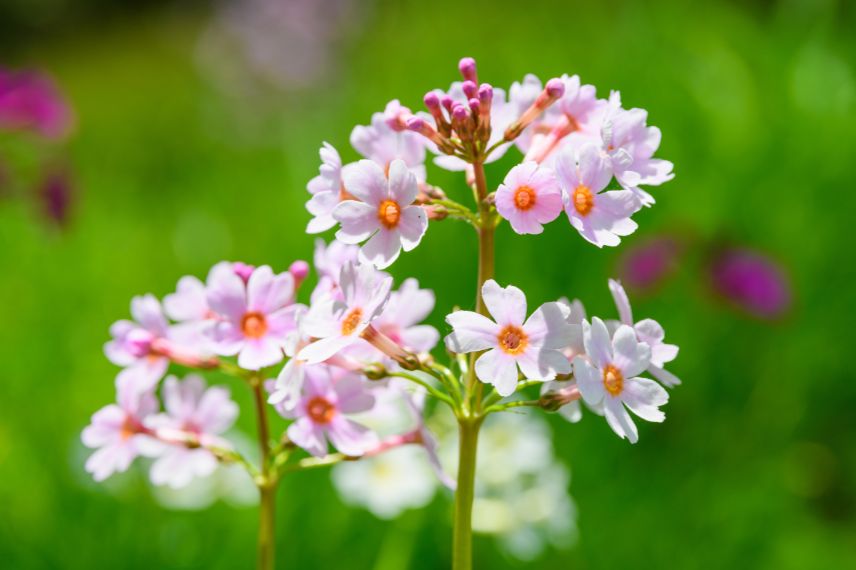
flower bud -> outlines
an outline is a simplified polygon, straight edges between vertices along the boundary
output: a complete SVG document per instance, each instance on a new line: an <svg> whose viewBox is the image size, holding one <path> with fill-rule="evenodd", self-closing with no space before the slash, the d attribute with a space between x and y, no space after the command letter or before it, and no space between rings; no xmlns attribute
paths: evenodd
<svg viewBox="0 0 856 570"><path fill-rule="evenodd" d="M471 57L464 57L459 62L458 68L464 79L477 83L477 69L475 60Z"/></svg>
<svg viewBox="0 0 856 570"><path fill-rule="evenodd" d="M475 82L467 80L463 82L462 87L463 92L468 99L476 98L478 92L478 88Z"/></svg>

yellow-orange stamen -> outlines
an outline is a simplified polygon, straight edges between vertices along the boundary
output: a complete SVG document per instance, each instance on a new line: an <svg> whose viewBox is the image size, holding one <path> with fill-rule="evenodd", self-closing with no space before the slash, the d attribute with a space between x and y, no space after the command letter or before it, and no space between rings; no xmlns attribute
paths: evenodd
<svg viewBox="0 0 856 570"><path fill-rule="evenodd" d="M506 325L500 332L497 338L502 351L508 354L514 355L522 353L526 348L528 344L528 336L520 327L513 325Z"/></svg>
<svg viewBox="0 0 856 570"><path fill-rule="evenodd" d="M515 190L514 197L515 206L520 210L526 211L535 206L537 195L533 188L525 185L519 187Z"/></svg>
<svg viewBox="0 0 856 570"><path fill-rule="evenodd" d="M327 424L331 422L336 414L336 410L335 406L322 396L315 396L307 403L306 410L309 417L314 423L321 424Z"/></svg>
<svg viewBox="0 0 856 570"><path fill-rule="evenodd" d="M260 338L264 336L269 328L265 317L262 313L256 312L248 312L243 317L241 323L241 328L244 336L251 338Z"/></svg>
<svg viewBox="0 0 856 570"><path fill-rule="evenodd" d="M353 308L346 316L343 320L341 326L341 333L346 336L351 335L357 328L361 322L362 314L362 310L359 308Z"/></svg>
<svg viewBox="0 0 856 570"><path fill-rule="evenodd" d="M603 371L603 385L607 392L613 396L618 396L623 390L623 386L624 380L623 375L619 369L610 364L605 367Z"/></svg>
<svg viewBox="0 0 856 570"><path fill-rule="evenodd" d="M401 214L401 208L394 200L383 200L378 208L378 218L382 225L389 229L395 228L399 222Z"/></svg>
<svg viewBox="0 0 856 570"><path fill-rule="evenodd" d="M588 187L584 185L580 185L573 191L573 204L578 213L583 216L588 215L592 209L594 204L594 195Z"/></svg>

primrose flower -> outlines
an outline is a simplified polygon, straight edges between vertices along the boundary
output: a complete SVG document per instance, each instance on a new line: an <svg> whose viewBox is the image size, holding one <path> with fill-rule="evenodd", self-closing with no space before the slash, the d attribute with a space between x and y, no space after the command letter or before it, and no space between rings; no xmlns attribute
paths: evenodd
<svg viewBox="0 0 856 570"><path fill-rule="evenodd" d="M652 319L644 319L634 324L629 298L620 282L610 279L608 285L619 313L622 324L633 327L639 341L647 344L651 349L651 359L647 370L666 387L672 387L681 383L680 379L664 369L665 364L675 359L679 350L678 346L664 342L665 332L662 326L656 321Z"/></svg>
<svg viewBox="0 0 856 570"><path fill-rule="evenodd" d="M416 178L402 160L394 160L389 167L388 181L382 168L372 161L362 160L345 173L346 188L358 200L345 200L334 209L333 216L342 225L335 237L344 243L355 244L368 240L360 250L360 259L383 269L392 264L398 257L402 248L406 251L414 249L419 243L427 228L428 223L425 211L420 206L412 205L418 193Z"/></svg>
<svg viewBox="0 0 856 570"><path fill-rule="evenodd" d="M497 210L501 216L509 221L514 231L519 234L539 234L544 230L542 225L556 219L563 210L563 195L553 172L545 167L540 167L534 162L525 162L512 168L496 192L495 201Z"/></svg>
<svg viewBox="0 0 856 570"><path fill-rule="evenodd" d="M300 401L290 414L296 420L288 427L287 434L291 441L315 456L323 456L328 452L328 439L338 451L349 456L359 456L379 443L376 434L364 426L346 417L347 414L355 414L368 411L374 406L375 399L366 386L358 377L347 375L337 379L333 378L329 367L308 367Z"/></svg>
<svg viewBox="0 0 856 570"><path fill-rule="evenodd" d="M296 329L295 316L300 306L293 303L295 285L293 277L288 271L275 275L269 266L254 268L236 267L230 264L219 264L212 269L208 279L207 296L209 306L220 318L212 330L215 351L222 355L238 355L238 365L246 369L257 370L283 360L283 351L290 335Z"/></svg>
<svg viewBox="0 0 856 570"><path fill-rule="evenodd" d="M165 485L175 488L185 487L196 477L207 477L215 471L218 465L217 457L205 447L213 446L225 449L231 448L231 444L217 436L230 428L238 415L238 406L231 399L228 389L221 387L206 388L206 382L199 375L188 375L182 382L172 375L164 381L163 396L166 413L151 417L145 425L154 431L160 439L169 443L151 467L150 478L154 485Z"/></svg>
<svg viewBox="0 0 856 570"><path fill-rule="evenodd" d="M637 428L627 409L644 420L652 422L662 422L666 415L658 408L668 402L668 394L664 388L652 380L637 377L650 366L651 348L645 343L640 343L633 328L627 325L620 325L611 340L607 328L603 321L595 316L591 324L585 321L583 325L586 350L589 360L579 356L574 359L574 374L583 399L590 406L602 406L607 422L616 434L634 444L638 439Z"/></svg>
<svg viewBox="0 0 856 570"><path fill-rule="evenodd" d="M596 145L587 143L576 152L570 147L563 149L556 158L555 166L559 182L566 195L565 210L572 226L579 231L583 238L598 247L619 245L621 236L629 235L636 230L637 224L629 217L642 207L635 194L629 190L604 191L612 177L612 171Z"/></svg>
<svg viewBox="0 0 856 570"><path fill-rule="evenodd" d="M312 305L309 309L303 322L303 334L318 339L304 347L298 354L296 358L312 363L324 361L359 340L361 334L381 312L389 299L392 282L392 277L368 264L357 264L349 263L342 269L340 283L343 296L343 300L326 299Z"/></svg>
<svg viewBox="0 0 856 570"><path fill-rule="evenodd" d="M433 349L439 339L439 332L432 326L418 324L430 314L435 304L435 297L433 291L426 289L420 289L418 281L412 277L404 281L398 290L391 293L389 301L380 315L373 321L372 326L396 343L410 351L419 352L427 352Z"/></svg>
<svg viewBox="0 0 856 570"><path fill-rule="evenodd" d="M336 222L332 215L333 211L346 194L343 189L342 178L342 161L336 149L325 141L319 153L322 161L319 171L319 175L313 178L307 185L307 189L312 195L305 207L313 217L307 225L306 232L311 234L323 232L333 227Z"/></svg>
<svg viewBox="0 0 856 570"><path fill-rule="evenodd" d="M114 473L125 471L137 456L154 456L161 452L162 446L149 432L144 426L146 419L158 411L158 402L152 391L140 391L130 378L117 378L117 403L103 407L93 415L90 425L83 430L81 438L86 447L98 449L87 459L85 470L91 473L96 481L102 481Z"/></svg>
<svg viewBox="0 0 856 570"><path fill-rule="evenodd" d="M354 128L350 137L351 144L361 155L377 164L384 170L388 169L394 160L402 160L418 181L425 181L425 173L426 139L416 133L405 129L400 121L403 117L413 115L409 109L401 105L396 99L387 104L384 112L373 114L370 126L359 125ZM350 186L346 183L346 187L350 193Z"/></svg>
<svg viewBox="0 0 856 570"><path fill-rule="evenodd" d="M141 391L151 390L165 374L169 364L169 358L157 349L156 341L166 339L169 335L169 327L159 302L152 294L134 297L131 303L131 311L134 321L120 320L113 324L110 329L112 340L105 344L104 350L107 357L114 364L125 367L119 375L120 378L129 378Z"/></svg>
<svg viewBox="0 0 856 570"><path fill-rule="evenodd" d="M446 320L453 328L453 332L446 337L446 344L451 352L466 353L488 350L476 360L475 369L477 377L483 382L493 385L500 396L508 396L514 392L518 381L518 367L527 379L548 381L554 379L556 375L570 373L571 365L560 351L571 342L572 330L567 322L568 308L556 302L544 303L526 320L527 305L524 293L513 285L502 289L494 280L487 280L483 286L482 293L487 309L494 320L474 312L458 311L447 316Z"/></svg>

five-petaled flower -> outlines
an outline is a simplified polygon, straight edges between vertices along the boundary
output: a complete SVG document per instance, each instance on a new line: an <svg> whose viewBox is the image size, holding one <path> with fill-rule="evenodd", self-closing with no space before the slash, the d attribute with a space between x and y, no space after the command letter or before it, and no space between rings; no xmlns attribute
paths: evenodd
<svg viewBox="0 0 856 570"><path fill-rule="evenodd" d="M336 234L337 239L350 244L358 244L368 239L359 252L361 259L382 269L392 264L398 257L402 248L406 251L414 249L419 243L427 228L427 217L423 208L413 204L418 192L416 178L403 161L396 159L390 163L388 180L379 164L369 160L362 160L345 172L345 187L358 200L346 200L337 205L332 215L342 225Z"/></svg>
<svg viewBox="0 0 856 570"><path fill-rule="evenodd" d="M482 288L482 294L488 311L494 320L478 313L467 311L457 311L447 316L446 320L453 328L453 332L446 337L446 344L450 351L457 353L487 351L478 358L475 365L476 376L483 382L494 385L498 395L507 396L514 392L518 381L518 367L526 379L549 381L558 375L569 373L572 367L561 351L572 341L572 328L567 321L568 307L559 303L551 302L543 304L527 319L527 305L524 293L513 285L502 289L494 280L488 280Z"/></svg>
<svg viewBox="0 0 856 570"><path fill-rule="evenodd" d="M551 222L559 216L563 208L563 195L553 172L545 167L540 167L534 162L525 162L512 168L496 192L495 201L498 213L510 222L513 230L519 234L540 234L543 230L543 224Z"/></svg>
<svg viewBox="0 0 856 570"><path fill-rule="evenodd" d="M620 324L611 340L607 327L601 319L594 317L590 325L586 320L583 324L585 346L588 359L578 355L574 360L574 374L582 397L587 404L594 407L603 406L603 411L608 423L615 433L634 444L638 439L637 428L630 415L628 409L641 418L651 422L662 422L666 415L658 408L668 402L668 392L655 381L637 376L648 368L651 358L651 348L645 343L639 342L632 327Z"/></svg>

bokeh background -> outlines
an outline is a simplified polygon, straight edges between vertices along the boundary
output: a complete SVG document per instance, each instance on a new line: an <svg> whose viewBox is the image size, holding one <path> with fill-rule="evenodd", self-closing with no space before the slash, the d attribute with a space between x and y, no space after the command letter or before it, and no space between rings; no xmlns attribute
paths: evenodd
<svg viewBox="0 0 856 570"><path fill-rule="evenodd" d="M645 107L664 134L659 155L675 162L676 179L657 190L658 205L635 216L642 227L616 250L596 250L564 223L552 223L542 236L518 237L504 225L498 239L498 279L516 283L538 302L563 295L583 298L592 313L613 314L605 278L620 273L623 256L652 237L668 235L682 242L682 255L667 278L643 291L630 291L638 315L659 319L682 352L672 368L685 382L673 392L664 425L644 425L637 446L620 440L595 416L573 426L551 415L556 452L570 466L580 534L571 549L551 550L526 565L501 554L489 538L476 539L479 568L856 568L856 379L852 366L854 186L852 172L856 150L856 4L843 0L596 2L423 2L282 0L289 10L271 10L274 0L211 4L190 1L2 0L0 4L0 66L38 69L49 74L73 110L73 126L61 143L22 145L5 135L0 149L61 164L64 179L61 221L38 200L39 160L27 158L23 188L0 194L0 274L2 374L0 385L0 566L7 568L252 568L257 513L220 503L199 512L162 509L139 469L99 487L84 472L79 433L93 411L112 400L115 369L101 354L110 322L126 316L132 294L168 294L181 274L203 275L219 259L237 259L284 269L293 259L310 257L313 238L304 234L306 183L317 172L320 141L331 141L352 161L348 133L394 97L417 109L424 92L457 79L456 62L463 54L477 57L482 79L506 87L529 71L543 77L576 72L602 94L619 88L626 105ZM450 503L445 497L390 524L343 505L323 472L286 477L279 498L278 542L281 568L440 568L447 565ZM436 327L449 307L472 298L475 251L470 229L451 221L433 225L422 245L391 268L397 279L413 275L437 293ZM707 261L720 244L748 247L779 267L791 295L779 311L762 318L712 294ZM452 195L467 195L458 177L431 167L428 178ZM490 182L497 185L511 163L511 157L490 168Z"/></svg>

